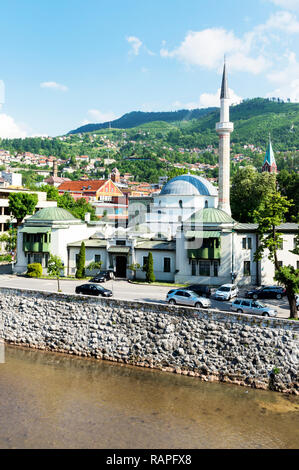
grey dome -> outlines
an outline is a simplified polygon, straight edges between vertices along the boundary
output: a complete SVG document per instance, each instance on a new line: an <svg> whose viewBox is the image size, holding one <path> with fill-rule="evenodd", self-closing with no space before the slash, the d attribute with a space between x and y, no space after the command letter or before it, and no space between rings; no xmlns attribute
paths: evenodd
<svg viewBox="0 0 299 470"><path fill-rule="evenodd" d="M204 178L196 175L182 175L172 179L165 184L161 190L160 195L195 196L201 195L206 196L217 196L218 192L217 188Z"/></svg>

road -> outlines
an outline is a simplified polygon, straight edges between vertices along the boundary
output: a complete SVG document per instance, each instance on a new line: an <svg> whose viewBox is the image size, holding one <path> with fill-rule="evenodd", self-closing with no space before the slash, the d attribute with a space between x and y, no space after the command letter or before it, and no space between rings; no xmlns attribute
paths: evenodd
<svg viewBox="0 0 299 470"><path fill-rule="evenodd" d="M122 300L139 301L157 303L165 303L166 294L172 287L131 284L123 280L111 280L102 285L112 290L114 298ZM10 287L30 289L41 291L57 292L57 281L45 279L33 279L11 275L0 275L0 287ZM270 299L262 300L262 302L268 306L273 307L278 311L278 317L283 318L289 318L289 307L287 299L283 298L282 300ZM76 286L85 283L83 280L60 280L60 287L63 293L67 293L74 294ZM230 302L224 301L218 301L211 298L212 308L215 310L230 311ZM243 297L244 289L240 288L239 297Z"/></svg>

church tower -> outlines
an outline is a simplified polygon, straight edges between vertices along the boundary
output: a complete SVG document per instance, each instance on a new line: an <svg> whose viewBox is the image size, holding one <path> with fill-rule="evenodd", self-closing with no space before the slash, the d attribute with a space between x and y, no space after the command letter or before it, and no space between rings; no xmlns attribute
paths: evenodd
<svg viewBox="0 0 299 470"><path fill-rule="evenodd" d="M219 185L218 208L224 211L231 216L230 199L230 135L234 129L234 125L229 120L229 104L230 102L228 90L228 84L226 67L226 63L225 61L223 72L220 101L221 102L220 113L220 122L216 124L216 131L219 136Z"/></svg>
<svg viewBox="0 0 299 470"><path fill-rule="evenodd" d="M262 171L265 172L273 173L277 173L277 167L273 150L270 136L269 134L269 142L264 161L262 168Z"/></svg>

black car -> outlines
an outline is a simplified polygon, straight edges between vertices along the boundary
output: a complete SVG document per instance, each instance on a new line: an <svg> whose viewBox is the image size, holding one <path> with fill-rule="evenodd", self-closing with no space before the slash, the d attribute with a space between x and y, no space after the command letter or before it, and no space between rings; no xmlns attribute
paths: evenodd
<svg viewBox="0 0 299 470"><path fill-rule="evenodd" d="M245 292L245 296L248 298L258 299L259 298L271 298L280 299L284 296L286 295L286 289L280 286L264 286L260 288L247 291Z"/></svg>
<svg viewBox="0 0 299 470"><path fill-rule="evenodd" d="M113 273L110 271L100 271L96 276L89 280L89 282L96 283L100 283L105 282L113 278Z"/></svg>
<svg viewBox="0 0 299 470"><path fill-rule="evenodd" d="M100 295L104 297L111 297L112 295L112 291L101 286L96 285L92 284L82 284L84 285L77 286L75 290L76 293L79 294L89 295L98 296Z"/></svg>
<svg viewBox="0 0 299 470"><path fill-rule="evenodd" d="M184 290L189 290L194 292L198 295L200 296L209 298L211 295L211 290L209 286L198 284L194 284L192 285L191 285L184 287Z"/></svg>

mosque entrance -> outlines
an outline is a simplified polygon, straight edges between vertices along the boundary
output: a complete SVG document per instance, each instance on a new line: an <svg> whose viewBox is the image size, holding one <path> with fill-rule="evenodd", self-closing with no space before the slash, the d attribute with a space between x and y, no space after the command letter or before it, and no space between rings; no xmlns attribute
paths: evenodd
<svg viewBox="0 0 299 470"><path fill-rule="evenodd" d="M116 269L115 276L121 278L126 278L127 276L127 257L125 256L116 256Z"/></svg>

